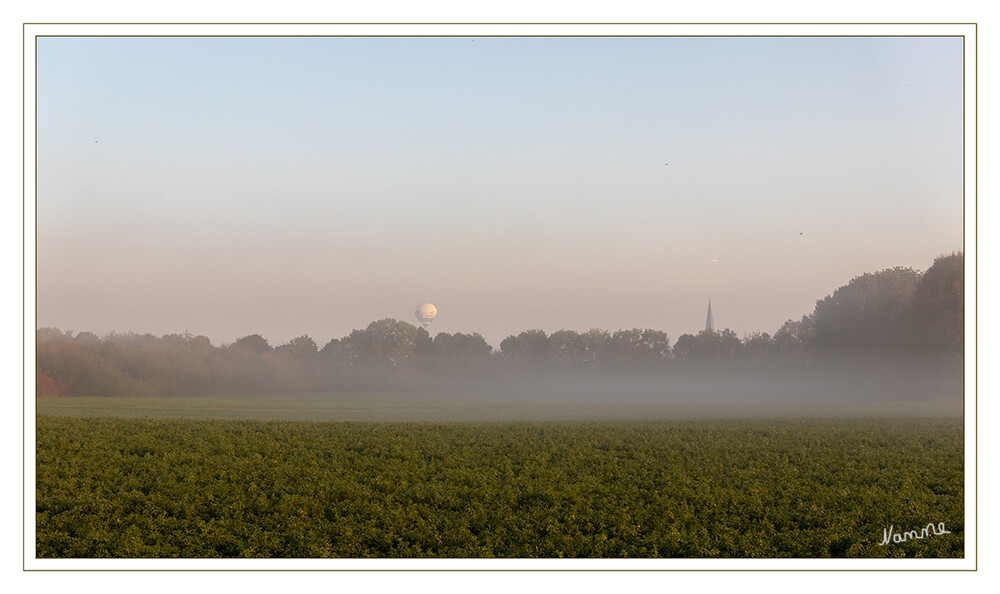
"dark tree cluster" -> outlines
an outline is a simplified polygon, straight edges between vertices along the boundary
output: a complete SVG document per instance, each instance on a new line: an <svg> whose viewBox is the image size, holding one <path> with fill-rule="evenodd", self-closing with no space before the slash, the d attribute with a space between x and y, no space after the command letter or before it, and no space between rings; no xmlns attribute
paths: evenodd
<svg viewBox="0 0 1000 594"><path fill-rule="evenodd" d="M310 336L301 336L274 348L259 334L248 335L230 344L214 347L208 338L187 333L161 336L127 333L99 337L87 331L74 335L51 327L37 330L36 388L38 396L147 396L308 392L472 385L543 375L559 375L579 378L643 376L689 378L724 372L750 375L792 376L806 369L825 369L832 375L845 373L846 368L828 363L849 360L875 365L904 356L925 368L943 361L960 366L964 351L964 256L958 253L939 257L924 274L908 268L893 268L859 276L816 303L815 310L798 321L789 320L772 334L757 332L740 338L730 329L681 335L673 345L665 332L652 329L560 331L549 334L537 328L506 337L495 351L479 333L438 333L432 338L425 329L393 319L381 319L321 347ZM907 374L909 368L900 367L899 375Z"/></svg>
<svg viewBox="0 0 1000 594"><path fill-rule="evenodd" d="M619 330L612 333L597 328L581 333L570 330L560 330L548 336L540 329L529 330L503 340L500 345L500 356L507 367L523 372L556 370L570 372L584 372L621 370L630 371L657 369L672 357L669 337L663 332L656 329L637 329Z"/></svg>

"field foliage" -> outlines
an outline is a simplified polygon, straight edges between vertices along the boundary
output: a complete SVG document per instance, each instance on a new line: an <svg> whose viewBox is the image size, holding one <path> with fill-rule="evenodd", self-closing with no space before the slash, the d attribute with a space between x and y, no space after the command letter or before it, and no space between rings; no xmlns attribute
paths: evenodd
<svg viewBox="0 0 1000 594"><path fill-rule="evenodd" d="M37 558L148 557L506 557L645 557L771 558L776 557L963 557L963 431L961 419L689 420L636 422L392 423L183 419L77 418L37 416ZM951 533L880 547L884 529L916 530L941 521Z"/></svg>

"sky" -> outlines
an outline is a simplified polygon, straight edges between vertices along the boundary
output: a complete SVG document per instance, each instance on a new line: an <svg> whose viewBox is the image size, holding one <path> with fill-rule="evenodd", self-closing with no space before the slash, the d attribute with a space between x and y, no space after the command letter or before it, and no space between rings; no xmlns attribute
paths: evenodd
<svg viewBox="0 0 1000 594"><path fill-rule="evenodd" d="M963 38L949 37L38 37L36 44L36 326L75 331L202 334L218 345L260 333L275 347L305 333L322 345L385 317L417 324L413 309L428 300L439 310L430 332L479 332L493 345L524 330L656 328L676 337L703 329L709 297L717 329L773 333L785 321L810 313L816 302L858 275L899 265L926 270L937 256L963 249Z"/></svg>

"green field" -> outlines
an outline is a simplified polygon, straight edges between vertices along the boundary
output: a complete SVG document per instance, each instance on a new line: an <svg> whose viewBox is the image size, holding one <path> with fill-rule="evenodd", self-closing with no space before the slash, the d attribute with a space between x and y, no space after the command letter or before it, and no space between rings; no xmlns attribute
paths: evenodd
<svg viewBox="0 0 1000 594"><path fill-rule="evenodd" d="M896 402L838 403L696 403L645 401L591 402L548 394L539 398L518 399L482 392L472 393L373 392L366 393L257 396L128 398L94 397L36 399L37 414L54 416L253 420L411 422L469 422L649 420L763 418L898 417L962 416L962 402L900 403Z"/></svg>
<svg viewBox="0 0 1000 594"><path fill-rule="evenodd" d="M443 402L433 415L453 422L389 422L393 408L360 401L337 404L273 399L231 399L229 403L173 399L118 402L109 417L98 402L65 399L37 404L37 558L112 557L400 557L607 558L962 557L964 552L963 426L961 417L873 416L770 418L760 408L739 419L716 418L726 410L688 407L689 416L654 420L606 420L454 422L476 411ZM893 525L897 533L943 522L949 533L880 547L883 531ZM348 413L380 422L272 420L344 416Z"/></svg>

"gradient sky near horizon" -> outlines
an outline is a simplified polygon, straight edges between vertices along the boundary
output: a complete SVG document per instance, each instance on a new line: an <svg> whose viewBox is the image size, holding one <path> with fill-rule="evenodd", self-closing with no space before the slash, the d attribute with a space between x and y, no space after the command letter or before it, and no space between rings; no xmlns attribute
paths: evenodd
<svg viewBox="0 0 1000 594"><path fill-rule="evenodd" d="M925 270L938 255L963 249L963 38L946 37L41 37L37 48L37 326L78 331L204 334L216 345L259 332L275 346L306 333L322 345L386 316L417 324L413 308L427 300L439 308L433 332L481 332L492 345L523 330L657 328L675 338L703 329L709 295L717 328L769 332L812 311L816 302L855 276L898 265Z"/></svg>

